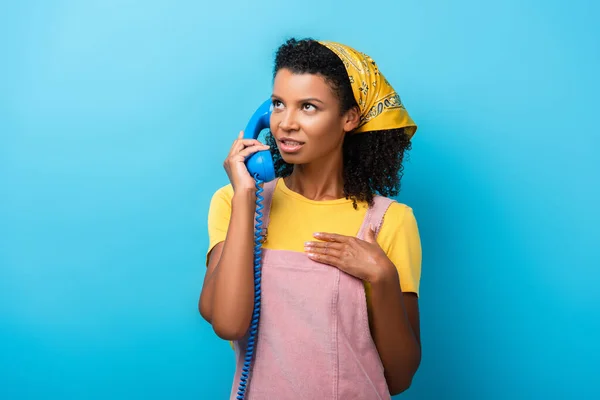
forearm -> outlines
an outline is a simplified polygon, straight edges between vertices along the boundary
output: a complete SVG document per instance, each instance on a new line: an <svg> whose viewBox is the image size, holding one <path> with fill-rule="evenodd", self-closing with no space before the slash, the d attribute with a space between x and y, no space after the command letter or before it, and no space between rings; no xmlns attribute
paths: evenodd
<svg viewBox="0 0 600 400"><path fill-rule="evenodd" d="M397 272L394 266L381 279L371 282L372 322L372 332L374 340L384 367L386 380L391 394L397 394L407 389L410 385L413 377L419 366L421 358L421 348L409 320L406 310Z"/></svg>
<svg viewBox="0 0 600 400"><path fill-rule="evenodd" d="M252 313L254 292L253 279L253 248L255 201L255 196L251 191L233 195L231 218L221 257L210 280L208 289L212 292L211 310L212 326L219 337L228 340L240 339L246 332L249 326Z"/></svg>

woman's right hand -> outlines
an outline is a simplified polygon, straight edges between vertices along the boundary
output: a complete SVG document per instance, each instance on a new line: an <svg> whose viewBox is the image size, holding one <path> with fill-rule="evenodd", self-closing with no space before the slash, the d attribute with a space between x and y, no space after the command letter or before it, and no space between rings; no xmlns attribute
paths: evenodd
<svg viewBox="0 0 600 400"><path fill-rule="evenodd" d="M245 164L246 158L259 151L268 150L270 147L261 143L255 139L243 139L243 131L241 131L238 137L234 142L226 159L224 162L224 167L235 192L238 191L255 191L255 180L249 173Z"/></svg>

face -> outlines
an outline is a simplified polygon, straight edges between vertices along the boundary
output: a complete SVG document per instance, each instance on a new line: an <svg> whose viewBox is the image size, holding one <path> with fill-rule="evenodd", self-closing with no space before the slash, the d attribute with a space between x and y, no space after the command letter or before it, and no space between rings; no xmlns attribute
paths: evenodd
<svg viewBox="0 0 600 400"><path fill-rule="evenodd" d="M308 74L295 74L286 69L282 69L277 72L274 80L273 95L273 110L270 122L270 129L277 143L278 148L284 161L291 164L306 164L331 157L337 153L341 155L344 136L358 125L359 116L357 110L353 109L343 114L340 113L340 102L330 86L320 75Z"/></svg>

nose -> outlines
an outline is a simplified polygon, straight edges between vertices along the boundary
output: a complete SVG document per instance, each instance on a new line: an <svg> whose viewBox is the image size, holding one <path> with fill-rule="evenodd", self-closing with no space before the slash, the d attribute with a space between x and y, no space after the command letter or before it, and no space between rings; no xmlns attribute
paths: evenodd
<svg viewBox="0 0 600 400"><path fill-rule="evenodd" d="M287 131L291 131L298 130L299 128L294 111L289 109L280 114L281 118L278 125L280 129Z"/></svg>

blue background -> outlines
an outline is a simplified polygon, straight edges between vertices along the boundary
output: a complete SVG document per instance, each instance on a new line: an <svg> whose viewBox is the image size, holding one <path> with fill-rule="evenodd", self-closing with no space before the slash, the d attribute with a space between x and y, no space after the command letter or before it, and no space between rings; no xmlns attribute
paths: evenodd
<svg viewBox="0 0 600 400"><path fill-rule="evenodd" d="M420 226L424 253L421 295L423 361L410 390L398 397L409 399L600 399L600 388L596 383L600 353L600 300L598 119L600 7L591 1L419 1L274 2L270 1L26 1L0 4L0 399L225 399L229 393L234 364L228 344L218 339L197 312L207 242L206 219L211 193L228 182L221 166L231 143L257 105L270 95L273 52L291 35L341 41L370 54L397 89L419 126L399 199L413 207Z"/></svg>

